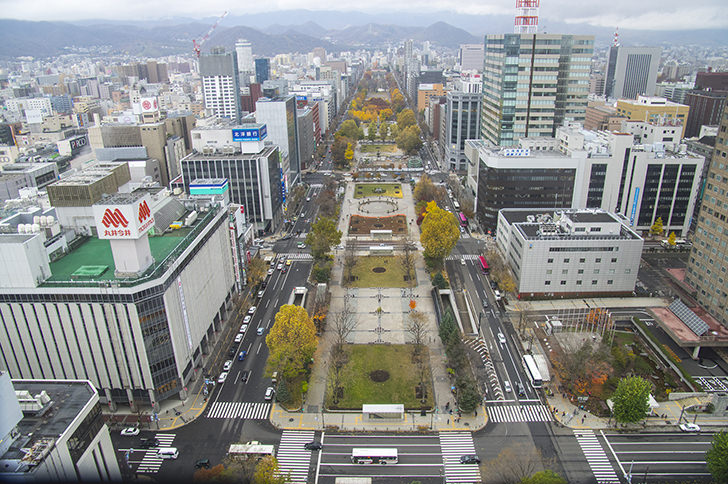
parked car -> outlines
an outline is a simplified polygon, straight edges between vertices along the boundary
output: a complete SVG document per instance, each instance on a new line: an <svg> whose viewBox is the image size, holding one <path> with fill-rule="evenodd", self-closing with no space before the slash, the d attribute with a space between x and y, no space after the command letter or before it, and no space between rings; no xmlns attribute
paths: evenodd
<svg viewBox="0 0 728 484"><path fill-rule="evenodd" d="M257 306L251 306L248 311L249 316L250 315L253 315L255 312L257 308Z"/></svg>
<svg viewBox="0 0 728 484"><path fill-rule="evenodd" d="M323 446L320 442L316 441L311 441L313 442L308 442L304 444L304 448L307 450L321 450Z"/></svg>
<svg viewBox="0 0 728 484"><path fill-rule="evenodd" d="M243 340L244 334L240 333L238 334L237 334L234 340L235 343L239 343Z"/></svg>
<svg viewBox="0 0 728 484"><path fill-rule="evenodd" d="M272 400L274 393L274 388L272 387L268 387L265 392L264 400L268 401Z"/></svg>
<svg viewBox="0 0 728 484"><path fill-rule="evenodd" d="M233 362L232 360L228 360L224 363L223 367L223 371L228 371L231 369Z"/></svg>
<svg viewBox="0 0 728 484"><path fill-rule="evenodd" d="M246 332L248 328L248 324L242 324L239 331L240 333L244 333Z"/></svg>
<svg viewBox="0 0 728 484"><path fill-rule="evenodd" d="M257 294L257 298L262 298L264 294L264 290L259 290Z"/></svg>
<svg viewBox="0 0 728 484"><path fill-rule="evenodd" d="M224 383L228 375L228 373L226 372L222 372L219 376L217 381L219 382L217 383Z"/></svg>
<svg viewBox="0 0 728 484"><path fill-rule="evenodd" d="M248 315L246 315L243 320L243 323L246 324L250 323L252 317Z"/></svg>
<svg viewBox="0 0 728 484"><path fill-rule="evenodd" d="M274 273L274 269L268 269L267 274L269 276L273 274Z"/></svg>
<svg viewBox="0 0 728 484"><path fill-rule="evenodd" d="M460 463L463 464L480 464L481 462L480 458L477 455L471 454L467 455L464 455L460 457Z"/></svg>
<svg viewBox="0 0 728 484"><path fill-rule="evenodd" d="M121 433L122 436L134 436L138 435L140 431L139 428L133 427L127 427L122 430Z"/></svg>

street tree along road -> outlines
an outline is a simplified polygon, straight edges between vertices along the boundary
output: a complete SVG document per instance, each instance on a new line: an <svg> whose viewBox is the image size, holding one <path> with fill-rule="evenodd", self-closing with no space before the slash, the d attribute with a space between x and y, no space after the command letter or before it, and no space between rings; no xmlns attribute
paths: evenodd
<svg viewBox="0 0 728 484"><path fill-rule="evenodd" d="M714 436L711 448L706 453L705 459L709 470L713 478L716 483L728 483L728 434L724 429Z"/></svg>
<svg viewBox="0 0 728 484"><path fill-rule="evenodd" d="M456 218L451 212L439 208L435 202L433 201L428 203L424 218L421 227L421 235L420 240L423 246L425 257L436 260L441 261L450 254L460 237L460 232Z"/></svg>
<svg viewBox="0 0 728 484"><path fill-rule="evenodd" d="M306 236L305 242L311 248L311 252L314 258L321 261L330 250L332 246L340 243L342 235L341 231L337 230L336 219L327 217L319 217L314 224L312 224L310 232Z"/></svg>
<svg viewBox="0 0 728 484"><path fill-rule="evenodd" d="M649 411L649 396L651 388L651 384L646 380L640 377L632 376L633 377L623 378L619 381L617 388L612 396L613 406L613 413L616 421L620 423L634 423L646 418Z"/></svg>
<svg viewBox="0 0 728 484"><path fill-rule="evenodd" d="M287 379L295 378L305 367L312 357L317 347L316 327L303 307L292 305L283 305L275 316L275 321L266 339L270 354L268 361L269 372L278 371Z"/></svg>

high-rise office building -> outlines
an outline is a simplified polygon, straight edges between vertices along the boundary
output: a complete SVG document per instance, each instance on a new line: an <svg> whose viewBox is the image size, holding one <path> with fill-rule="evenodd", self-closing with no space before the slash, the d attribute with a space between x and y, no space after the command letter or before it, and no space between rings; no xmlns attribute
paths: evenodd
<svg viewBox="0 0 728 484"><path fill-rule="evenodd" d="M728 141L724 135L728 128L728 110L724 109L720 122L719 135L716 139L715 149L705 186L705 192L697 220L692 249L686 272L686 282L696 289L697 302L722 324L728 327L728 277L725 272L728 265L728 224L726 220L728 203L728 191L724 190L726 180L728 180Z"/></svg>
<svg viewBox="0 0 728 484"><path fill-rule="evenodd" d="M483 98L481 114L481 137L497 145L517 145L519 137L554 136L557 128L566 121L584 122L589 87L589 74L594 45L594 36L552 34L502 34L485 36L485 60L483 76Z"/></svg>
<svg viewBox="0 0 728 484"><path fill-rule="evenodd" d="M266 58L259 58L255 60L255 69L256 83L261 84L265 81L270 79L270 59Z"/></svg>
<svg viewBox="0 0 728 484"><path fill-rule="evenodd" d="M251 80L251 76L255 75L255 69L252 51L252 46L250 42L244 39L239 39L235 45L235 50L237 57L239 78L241 86L246 86L250 84Z"/></svg>
<svg viewBox="0 0 728 484"><path fill-rule="evenodd" d="M235 52L226 53L223 48L215 48L208 54L202 54L199 60L199 68L203 84L203 97L206 109L213 115L230 119L235 123L240 123L241 114L240 88L237 56Z"/></svg>
<svg viewBox="0 0 728 484"><path fill-rule="evenodd" d="M625 99L636 99L638 95L649 96L654 96L661 51L660 47L628 47L617 45L611 47L607 64L607 73L605 87L606 98Z"/></svg>
<svg viewBox="0 0 728 484"><path fill-rule="evenodd" d="M295 96L290 95L285 97L271 98L262 98L257 101L255 117L258 123L267 124L268 138L280 149L283 165L284 181L287 189L295 185L300 176L300 159L299 155L296 103Z"/></svg>
<svg viewBox="0 0 728 484"><path fill-rule="evenodd" d="M461 81L456 84L456 90L447 93L445 108L446 115L442 143L444 154L442 170L466 172L467 168L467 159L465 155L465 139L477 139L479 135L480 110L482 98L480 76L478 75Z"/></svg>
<svg viewBox="0 0 728 484"><path fill-rule="evenodd" d="M461 44L459 52L459 60L461 72L466 71L476 71L480 72L483 70L484 50L484 44Z"/></svg>

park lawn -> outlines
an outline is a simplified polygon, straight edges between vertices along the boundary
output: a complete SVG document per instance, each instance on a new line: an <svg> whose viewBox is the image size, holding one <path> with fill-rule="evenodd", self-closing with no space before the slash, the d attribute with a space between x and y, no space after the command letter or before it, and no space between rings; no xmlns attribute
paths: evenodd
<svg viewBox="0 0 728 484"><path fill-rule="evenodd" d="M380 197L382 196L394 198L403 198L402 187L400 183L359 183L355 184L354 197L356 199L372 197ZM383 189L383 192L375 192L375 190L380 188Z"/></svg>
<svg viewBox="0 0 728 484"><path fill-rule="evenodd" d="M362 153L378 153L376 152L385 153L395 153L399 150L396 145L384 144L373 144L371 145L360 145L358 150Z"/></svg>
<svg viewBox="0 0 728 484"><path fill-rule="evenodd" d="M369 288L374 287L411 287L412 284L404 280L404 271L397 256L364 256L356 258L356 263L352 271L355 280L348 285L351 287L365 287ZM376 267L383 267L387 271L380 273L375 273L372 269Z"/></svg>
<svg viewBox="0 0 728 484"><path fill-rule="evenodd" d="M326 407L331 408L361 410L362 404L404 404L406 409L433 408L433 393L430 369L426 373L427 398L423 405L415 394L415 387L419 384L417 367L412 360L413 345L384 345L370 344L368 345L346 345L345 350L348 356L348 361L342 372L343 395L336 406L332 406L331 391L327 392ZM389 372L389 379L383 382L373 382L368 375L375 370L383 370ZM429 362L428 348L424 347L424 360Z"/></svg>

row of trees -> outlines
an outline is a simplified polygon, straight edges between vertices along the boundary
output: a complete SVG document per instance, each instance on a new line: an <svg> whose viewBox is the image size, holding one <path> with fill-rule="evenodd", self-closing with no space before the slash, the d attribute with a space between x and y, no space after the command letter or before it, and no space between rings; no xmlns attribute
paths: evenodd
<svg viewBox="0 0 728 484"><path fill-rule="evenodd" d="M445 348L449 366L448 371L455 376L455 385L457 393L457 404L462 411L468 413L474 411L480 402L481 397L478 390L477 385L470 369L465 348L462 342L459 329L452 313L449 309L443 317L440 323L439 334Z"/></svg>
<svg viewBox="0 0 728 484"><path fill-rule="evenodd" d="M291 481L288 475L280 475L278 461L274 456L266 456L259 460L254 457L243 458L239 457L227 457L224 462L212 467L208 469L203 468L196 471L193 476L193 482L241 483L264 484L284 484Z"/></svg>

